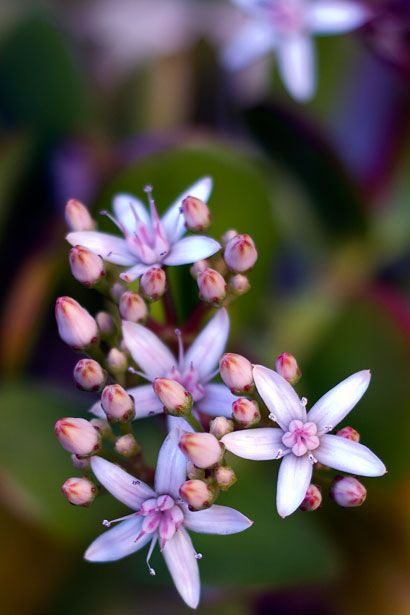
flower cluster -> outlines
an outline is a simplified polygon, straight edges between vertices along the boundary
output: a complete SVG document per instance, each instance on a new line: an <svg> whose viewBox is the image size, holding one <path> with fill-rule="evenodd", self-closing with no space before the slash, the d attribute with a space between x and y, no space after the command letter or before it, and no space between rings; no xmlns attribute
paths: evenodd
<svg viewBox="0 0 410 615"><path fill-rule="evenodd" d="M254 364L241 354L225 353L229 332L228 305L250 289L247 273L257 262L257 250L251 237L229 229L219 241L200 234L182 238L186 231L202 233L211 221L207 203L213 182L208 177L195 183L175 201L164 217L159 218L150 187L146 188L150 214L134 196L120 195L114 198L114 216L109 215L125 237L99 232L87 208L76 200L68 201L65 218L71 230L66 239L72 246L69 265L76 280L101 292L107 302L107 309L94 317L71 297L60 297L56 304L56 316L60 337L73 349L87 355L76 363L73 376L79 390L99 395L89 409L89 418L61 418L55 425L55 434L81 476L68 478L61 489L71 505L90 506L100 491L100 485L133 511L93 542L84 555L88 561L113 561L135 552L149 544L147 562L150 574L156 574L149 561L157 542L177 589L189 607L196 608L200 595L198 559L187 530L203 533L230 534L248 529L253 523L240 512L214 502L238 481L226 453L253 460L280 460L277 491L277 511L284 518L297 510L310 511L319 508L322 500L321 483L329 480L330 467L349 476L331 476L330 497L341 506L359 506L365 501L366 489L352 474L375 477L385 473L384 463L359 441L359 433L349 426L331 434L365 393L370 381L370 371L361 371L344 380L306 411L307 400L298 396L293 387L303 375L294 357L286 352L277 357L274 369ZM197 285L199 303L184 324L178 322L166 268L191 263L191 273ZM166 433L155 470L145 464L142 445L133 430L136 419L154 416L159 428ZM151 303L161 301L164 319L153 318ZM104 521L103 525L109 528L114 521Z"/></svg>

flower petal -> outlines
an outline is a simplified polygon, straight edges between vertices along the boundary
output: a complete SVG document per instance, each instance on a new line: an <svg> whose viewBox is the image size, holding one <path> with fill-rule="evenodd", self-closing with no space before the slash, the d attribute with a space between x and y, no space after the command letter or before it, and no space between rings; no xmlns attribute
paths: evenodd
<svg viewBox="0 0 410 615"><path fill-rule="evenodd" d="M103 409L101 404L101 400L98 400L98 401L94 403L88 411L89 412L95 416L102 419L106 420L107 418L106 414Z"/></svg>
<svg viewBox="0 0 410 615"><path fill-rule="evenodd" d="M213 182L211 177L203 177L189 187L181 194L177 198L172 204L162 218L162 222L164 226L166 233L170 243L174 243L180 239L186 230L185 221L181 211L182 201L188 196L193 196L205 202L207 202L212 191Z"/></svg>
<svg viewBox="0 0 410 615"><path fill-rule="evenodd" d="M157 377L164 376L177 362L175 358L171 352L155 334L145 327L137 323L133 323L129 321L123 321L122 328L124 341L133 359L142 369L149 378L153 379Z"/></svg>
<svg viewBox="0 0 410 615"><path fill-rule="evenodd" d="M93 541L84 554L85 559L92 562L100 562L115 561L134 553L146 545L152 538L152 534L145 534L137 540L136 539L140 531L143 517L135 517L135 518L120 522L116 526L100 535L97 539Z"/></svg>
<svg viewBox="0 0 410 615"><path fill-rule="evenodd" d="M193 433L195 431L185 418L181 417L176 417L169 415L167 415L167 427L169 432L170 432L175 428L179 428L183 431L185 432L189 432Z"/></svg>
<svg viewBox="0 0 410 615"><path fill-rule="evenodd" d="M230 452L240 457L252 460L269 460L277 458L280 452L284 453L286 450L282 442L283 433L281 429L273 428L257 428L253 429L247 429L229 433L220 440Z"/></svg>
<svg viewBox="0 0 410 615"><path fill-rule="evenodd" d="M69 233L66 237L67 241L73 246L80 245L88 249L92 252L102 257L105 261L120 265L127 266L135 264L137 259L129 251L125 240L119 237L112 235L96 231L80 231Z"/></svg>
<svg viewBox="0 0 410 615"><path fill-rule="evenodd" d="M316 87L316 75L314 46L312 40L307 35L300 33L288 36L279 44L277 49L278 59L278 67L284 84L292 97L299 101L308 101L312 96Z"/></svg>
<svg viewBox="0 0 410 615"><path fill-rule="evenodd" d="M195 262L199 260L205 259L219 251L221 248L220 244L214 239L204 236L191 236L182 239L173 244L170 252L163 262L166 265L181 265Z"/></svg>
<svg viewBox="0 0 410 615"><path fill-rule="evenodd" d="M202 383L208 379L216 367L225 348L229 333L230 326L228 313L226 309L222 307L207 324L196 338L187 352L184 359L185 368L189 368L192 362L197 372Z"/></svg>
<svg viewBox="0 0 410 615"><path fill-rule="evenodd" d="M237 510L226 506L214 505L209 508L201 511L192 512L190 511L184 512L185 518L184 526L191 530L199 533L227 535L241 532L249 528L254 523Z"/></svg>
<svg viewBox="0 0 410 615"><path fill-rule="evenodd" d="M313 452L317 460L321 463L334 469L359 475L372 477L377 476L383 476L386 472L386 468L382 461L369 449L360 443L352 441L342 437L327 434L320 438L320 447Z"/></svg>
<svg viewBox="0 0 410 615"><path fill-rule="evenodd" d="M186 479L186 475L187 459L178 446L180 439L184 432L179 426L170 431L163 444L159 452L155 477L155 490L157 494L168 494L175 497L179 497L179 489L181 485Z"/></svg>
<svg viewBox="0 0 410 615"><path fill-rule="evenodd" d="M200 411L206 414L214 417L217 416L223 416L230 418L232 414L232 403L239 398L232 394L228 388L222 384L215 383L205 385L205 394L204 398L197 402L196 401L195 407Z"/></svg>
<svg viewBox="0 0 410 615"><path fill-rule="evenodd" d="M135 419L145 418L146 417L155 415L163 412L163 405L154 392L151 384L146 385L142 385L132 388L126 390L128 394L133 397L135 405Z"/></svg>
<svg viewBox="0 0 410 615"><path fill-rule="evenodd" d="M305 496L311 480L313 467L312 463L307 456L296 457L294 454L288 454L281 462L278 475L277 494L277 508L279 515L283 518L293 513L301 504Z"/></svg>
<svg viewBox="0 0 410 615"><path fill-rule="evenodd" d="M228 43L223 50L222 55L222 62L230 71L236 71L252 64L260 58L268 53L275 47L276 41L274 30L262 21L253 21L253 20L243 26Z"/></svg>
<svg viewBox="0 0 410 615"><path fill-rule="evenodd" d="M294 389L287 381L274 371L259 365L255 365L253 371L254 380L258 391L269 410L275 417L276 421L285 432L290 422L295 419L305 421L306 417L306 411Z"/></svg>
<svg viewBox="0 0 410 615"><path fill-rule="evenodd" d="M101 484L118 500L133 510L138 510L143 502L149 498L155 497L154 491L147 485L126 472L118 466L98 456L91 457L91 467L95 475Z"/></svg>
<svg viewBox="0 0 410 615"><path fill-rule="evenodd" d="M126 271L125 271L120 274L120 278L126 282L126 283L130 283L134 281L143 275L151 266L148 266L142 263L138 263Z"/></svg>
<svg viewBox="0 0 410 615"><path fill-rule="evenodd" d="M150 218L147 209L142 201L131 195L127 194L117 194L113 200L113 210L116 218L126 229L129 233L133 233L136 229L136 215L144 225L150 226Z"/></svg>
<svg viewBox="0 0 410 615"><path fill-rule="evenodd" d="M176 532L172 539L167 542L164 548L163 553L164 558L174 582L176 588L187 605L194 609L198 606L200 595L200 582L198 565L193 546L190 538L187 532L182 528Z"/></svg>
<svg viewBox="0 0 410 615"><path fill-rule="evenodd" d="M306 16L307 24L310 30L316 34L335 34L348 32L362 26L371 16L370 12L362 3L345 0L318 0L307 5Z"/></svg>
<svg viewBox="0 0 410 615"><path fill-rule="evenodd" d="M352 375L341 382L329 391L314 404L308 414L308 420L316 423L318 427L318 431L325 428L329 431L335 427L354 407L365 393L370 383L371 374L369 370L363 370Z"/></svg>

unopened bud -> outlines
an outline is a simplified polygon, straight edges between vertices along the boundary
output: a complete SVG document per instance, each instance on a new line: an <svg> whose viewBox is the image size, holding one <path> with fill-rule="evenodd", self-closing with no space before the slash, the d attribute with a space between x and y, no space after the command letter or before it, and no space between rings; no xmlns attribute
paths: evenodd
<svg viewBox="0 0 410 615"><path fill-rule="evenodd" d="M215 436L209 433L186 433L180 438L179 446L182 451L196 467L203 468L203 469L212 467L221 460L223 453L223 448Z"/></svg>
<svg viewBox="0 0 410 615"><path fill-rule="evenodd" d="M227 243L224 253L224 259L226 264L231 271L242 273L247 271L252 268L256 261L258 256L255 245L251 237L245 233L234 237Z"/></svg>
<svg viewBox="0 0 410 615"><path fill-rule="evenodd" d="M223 234L222 238L222 242L223 246L226 246L228 242L238 235L238 233L237 231L233 229L229 229Z"/></svg>
<svg viewBox="0 0 410 615"><path fill-rule="evenodd" d="M106 364L107 368L111 373L116 374L124 373L128 366L128 361L126 356L123 352L116 348L112 348L109 353L106 360Z"/></svg>
<svg viewBox="0 0 410 615"><path fill-rule="evenodd" d="M219 440L225 435L233 431L234 429L234 425L233 421L226 418L227 417L219 416L211 420L209 426L209 432L213 435Z"/></svg>
<svg viewBox="0 0 410 615"><path fill-rule="evenodd" d="M119 303L121 297L126 290L126 288L121 282L117 282L112 285L112 286L110 290L111 297L113 298L116 303Z"/></svg>
<svg viewBox="0 0 410 615"><path fill-rule="evenodd" d="M254 384L253 385L252 365L249 360L241 355L230 353L225 353L220 361L220 374L224 382L231 392L238 395L242 394L246 394L253 390Z"/></svg>
<svg viewBox="0 0 410 615"><path fill-rule="evenodd" d="M205 478L205 470L200 468L197 468L192 462L188 461L187 466L187 477L190 479L197 479L201 480Z"/></svg>
<svg viewBox="0 0 410 615"><path fill-rule="evenodd" d="M102 311L97 313L95 319L102 337L107 338L114 334L116 329L114 321L111 315L107 312Z"/></svg>
<svg viewBox="0 0 410 615"><path fill-rule="evenodd" d="M332 499L339 505L343 507L357 507L363 504L367 495L367 491L363 484L361 483L355 478L351 476L336 476L331 485L329 492Z"/></svg>
<svg viewBox="0 0 410 615"><path fill-rule="evenodd" d="M233 417L236 422L243 427L246 428L253 426L260 422L261 416L258 405L256 401L245 398L238 398L232 405Z"/></svg>
<svg viewBox="0 0 410 615"><path fill-rule="evenodd" d="M70 346L76 350L82 350L95 343L98 337L98 333L97 324L94 318L76 301L69 297L61 297L56 300L55 314L60 337Z"/></svg>
<svg viewBox="0 0 410 615"><path fill-rule="evenodd" d="M100 435L90 422L81 418L62 418L55 423L55 434L63 448L69 452L77 455L81 457L93 454L99 450L101 441Z"/></svg>
<svg viewBox="0 0 410 615"><path fill-rule="evenodd" d="M131 457L135 455L140 451L140 447L132 434L125 434L117 439L115 443L115 450L121 455L125 457Z"/></svg>
<svg viewBox="0 0 410 615"><path fill-rule="evenodd" d="M229 279L228 286L230 292L235 295L239 296L244 294L250 290L250 284L248 279L245 275L241 274L235 274Z"/></svg>
<svg viewBox="0 0 410 615"><path fill-rule="evenodd" d="M196 279L200 273L201 273L207 269L209 265L207 261L205 260L201 260L196 262L191 266L190 271L191 275Z"/></svg>
<svg viewBox="0 0 410 615"><path fill-rule="evenodd" d="M300 506L300 509L303 511L308 512L316 510L321 505L322 501L322 496L321 492L320 487L314 484L310 484L306 493L305 497Z"/></svg>
<svg viewBox="0 0 410 615"><path fill-rule="evenodd" d="M336 435L343 438L358 442L360 441L360 433L353 428L348 426L343 428L336 432Z"/></svg>
<svg viewBox="0 0 410 615"><path fill-rule="evenodd" d="M196 197L188 196L182 202L182 210L187 228L192 231L202 231L208 227L211 221L211 215L206 203Z"/></svg>
<svg viewBox="0 0 410 615"><path fill-rule="evenodd" d="M104 386L106 379L106 372L102 368L99 363L91 359L82 359L76 363L73 374L76 384L78 388L84 391L99 391Z"/></svg>
<svg viewBox="0 0 410 615"><path fill-rule="evenodd" d="M152 384L154 391L164 406L168 414L175 416L183 416L189 414L192 408L193 402L191 394L179 383L177 381L165 378L156 378Z"/></svg>
<svg viewBox="0 0 410 615"><path fill-rule="evenodd" d="M300 380L302 373L294 356L286 352L284 352L277 357L275 364L275 368L278 374L292 385L296 384Z"/></svg>
<svg viewBox="0 0 410 615"><path fill-rule="evenodd" d="M221 274L211 268L207 268L197 276L197 282L200 294L200 298L204 301L213 305L220 305L224 300L226 296L227 286L225 280Z"/></svg>
<svg viewBox="0 0 410 615"><path fill-rule="evenodd" d="M130 291L126 291L120 298L119 309L122 319L133 322L139 322L145 320L148 314L148 310L145 302L142 297L138 294L134 292Z"/></svg>
<svg viewBox="0 0 410 615"><path fill-rule="evenodd" d="M192 509L197 510L208 508L212 505L216 497L216 492L206 483L200 480L195 479L186 481L182 484L179 491L180 495Z"/></svg>
<svg viewBox="0 0 410 615"><path fill-rule="evenodd" d="M74 467L75 468L82 471L87 470L90 468L90 458L81 458L74 454L71 455L71 460Z"/></svg>
<svg viewBox="0 0 410 615"><path fill-rule="evenodd" d="M214 477L216 481L218 486L222 491L226 491L231 487L237 482L237 478L234 471L231 467L227 466L221 466L216 469L214 473Z"/></svg>
<svg viewBox="0 0 410 615"><path fill-rule="evenodd" d="M157 300L166 292L166 275L163 269L159 267L152 267L142 275L140 282L140 291L146 300L152 302Z"/></svg>
<svg viewBox="0 0 410 615"><path fill-rule="evenodd" d="M100 434L102 438L110 437L112 434L112 430L110 425L106 420L99 418L93 418L90 422L93 426Z"/></svg>
<svg viewBox="0 0 410 615"><path fill-rule="evenodd" d="M107 417L110 422L123 422L123 423L131 421L134 417L135 413L133 400L129 394L118 384L112 384L114 385L109 385L104 388L101 399L101 403L104 411L106 413Z"/></svg>
<svg viewBox="0 0 410 615"><path fill-rule="evenodd" d="M77 199L69 199L65 207L65 220L67 225L71 231L87 231L95 229L95 224L87 208Z"/></svg>
<svg viewBox="0 0 410 615"><path fill-rule="evenodd" d="M85 286L90 287L96 284L105 274L104 263L101 257L95 254L86 248L79 245L77 245L70 250L69 257L71 271L74 278Z"/></svg>
<svg viewBox="0 0 410 615"><path fill-rule="evenodd" d="M73 477L65 481L61 488L64 495L72 505L88 507L93 501L97 493L97 487L93 482L86 478L79 478Z"/></svg>

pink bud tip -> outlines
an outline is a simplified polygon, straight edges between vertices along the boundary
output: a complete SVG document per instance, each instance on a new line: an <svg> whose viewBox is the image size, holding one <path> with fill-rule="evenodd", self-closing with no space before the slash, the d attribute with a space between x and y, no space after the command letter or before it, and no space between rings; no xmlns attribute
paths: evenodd
<svg viewBox="0 0 410 615"><path fill-rule="evenodd" d="M231 240L229 240L225 248L224 255L224 259L226 264L230 270L239 273L244 273L253 267L258 257L257 251L254 243L251 237L247 234L235 235Z"/></svg>
<svg viewBox="0 0 410 615"><path fill-rule="evenodd" d="M360 433L353 428L348 426L343 428L336 432L336 435L343 438L348 439L352 441L359 442L360 440Z"/></svg>
<svg viewBox="0 0 410 615"><path fill-rule="evenodd" d="M75 381L79 389L86 391L99 391L104 385L106 378L106 374L100 365L96 361L89 359L81 359L76 365L73 373Z"/></svg>
<svg viewBox="0 0 410 615"><path fill-rule="evenodd" d="M196 197L188 196L182 201L182 211L184 215L187 228L192 231L202 231L208 227L211 221L211 215L207 206L206 203Z"/></svg>
<svg viewBox="0 0 410 615"><path fill-rule="evenodd" d="M81 457L91 455L99 450L101 441L100 435L96 429L87 420L80 418L64 418L57 421L55 425L55 434L63 448L69 452L77 455Z"/></svg>
<svg viewBox="0 0 410 615"><path fill-rule="evenodd" d="M90 505L94 499L97 493L97 488L95 484L85 477L79 478L73 477L65 481L61 488L62 492L70 503L77 506L82 506L86 507Z"/></svg>
<svg viewBox="0 0 410 615"><path fill-rule="evenodd" d="M72 231L87 231L95 229L95 224L87 208L78 199L70 199L67 203L65 209L65 218L68 228Z"/></svg>
<svg viewBox="0 0 410 615"><path fill-rule="evenodd" d="M101 257L95 254L89 250L81 246L74 246L70 251L69 258L70 266L73 277L82 284L88 287L94 286L105 274L104 263Z"/></svg>
<svg viewBox="0 0 410 615"><path fill-rule="evenodd" d="M255 425L260 422L261 416L258 405L256 401L245 398L238 398L232 405L232 414L234 419L237 423L243 427L247 428Z"/></svg>
<svg viewBox="0 0 410 615"><path fill-rule="evenodd" d="M343 507L357 507L363 504L367 496L367 491L363 484L361 483L355 478L351 476L337 476L333 481L330 487L330 491L329 492L332 499L339 505Z"/></svg>
<svg viewBox="0 0 410 615"><path fill-rule="evenodd" d="M227 285L222 275L218 272L210 268L207 268L196 277L201 299L206 302L216 306L221 305L225 298L226 297Z"/></svg>
<svg viewBox="0 0 410 615"><path fill-rule="evenodd" d="M238 395L242 394L246 394L253 390L253 384L252 365L248 359L240 355L232 353L225 353L220 362L220 373L222 379L231 392Z"/></svg>
<svg viewBox="0 0 410 615"><path fill-rule="evenodd" d="M275 364L275 368L278 374L283 378L293 385L297 383L301 379L302 373L294 356L286 352L284 352L277 357Z"/></svg>
<svg viewBox="0 0 410 615"><path fill-rule="evenodd" d="M59 333L61 338L69 345L75 349L80 350L85 349L97 340L98 334L97 324L95 320L80 304L70 297L61 297L56 300L55 313Z"/></svg>
<svg viewBox="0 0 410 615"><path fill-rule="evenodd" d="M181 450L190 460L193 464L199 468L208 468L213 466L220 461L223 453L223 449L215 436L209 433L185 433L181 438L179 444Z"/></svg>
<svg viewBox="0 0 410 615"><path fill-rule="evenodd" d="M162 268L158 267L152 267L142 275L140 282L140 291L146 300L152 302L157 300L166 292L166 275Z"/></svg>
<svg viewBox="0 0 410 615"><path fill-rule="evenodd" d="M304 499L300 507L301 510L307 512L316 510L321 505L322 501L322 496L321 492L320 487L314 484L310 484L310 485L307 491Z"/></svg>
<svg viewBox="0 0 410 615"><path fill-rule="evenodd" d="M193 400L189 392L178 382L174 380L166 378L156 378L152 385L155 393L163 404L167 412L168 413L174 416L180 416L187 415L191 411Z"/></svg>
<svg viewBox="0 0 410 615"><path fill-rule="evenodd" d="M199 510L210 507L215 499L215 494L208 484L200 480L194 479L186 481L181 485L179 493L182 497L192 509Z"/></svg>
<svg viewBox="0 0 410 615"><path fill-rule="evenodd" d="M219 416L211 420L209 427L209 432L213 435L219 440L224 436L234 430L234 425L233 421L226 418L227 417Z"/></svg>
<svg viewBox="0 0 410 615"><path fill-rule="evenodd" d="M102 394L101 401L103 409L106 414L109 421L114 422L121 422L125 423L131 421L135 415L133 399L131 397L121 386L117 384L105 386Z"/></svg>
<svg viewBox="0 0 410 615"><path fill-rule="evenodd" d="M231 277L228 284L229 290L232 294L239 296L244 294L250 290L250 284L248 279L245 275L241 274L236 274Z"/></svg>
<svg viewBox="0 0 410 615"><path fill-rule="evenodd" d="M123 319L128 321L135 322L139 322L145 320L147 316L148 312L147 306L142 297L138 294L131 291L127 291L121 295L119 306L120 314Z"/></svg>

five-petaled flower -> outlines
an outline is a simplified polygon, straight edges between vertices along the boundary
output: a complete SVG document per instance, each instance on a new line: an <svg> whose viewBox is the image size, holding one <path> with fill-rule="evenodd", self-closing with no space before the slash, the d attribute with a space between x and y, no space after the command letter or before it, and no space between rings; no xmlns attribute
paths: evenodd
<svg viewBox="0 0 410 615"><path fill-rule="evenodd" d="M364 476L379 476L385 473L386 469L382 461L366 447L357 442L328 433L350 412L366 391L370 381L370 371L364 370L356 373L344 380L318 400L307 415L305 400L300 400L292 386L277 373L257 364L253 370L254 380L258 391L270 412L270 418L278 424L279 428L260 428L235 432L225 435L221 440L228 450L241 457L254 460L282 459L279 471L277 491L277 508L280 515L286 517L295 511L304 499L311 480L314 462L319 462L334 469Z"/></svg>
<svg viewBox="0 0 410 615"><path fill-rule="evenodd" d="M197 560L201 558L195 551L187 530L208 534L231 534L240 532L250 527L253 522L239 512L229 507L214 505L205 510L192 513L179 495L179 490L186 478L186 458L177 446L183 431L175 427L168 435L160 450L156 469L154 489L134 478L118 466L99 457L93 457L91 461L92 470L102 485L117 499L135 511L131 514L121 518L117 526L104 533L91 544L85 554L85 559L94 562L115 561L133 553L150 543L147 562L151 576L156 573L149 563L154 547L158 542L168 568L177 589L184 600L190 607L197 608L200 596L200 580ZM104 521L104 525L109 527L113 522Z"/></svg>
<svg viewBox="0 0 410 615"><path fill-rule="evenodd" d="M131 282L140 277L151 268L157 268L163 265L179 265L191 263L208 257L216 253L220 248L220 244L213 239L205 236L194 236L182 238L186 230L184 215L181 210L183 200L189 196L199 198L206 203L212 190L212 180L208 176L199 180L178 197L165 214L160 219L153 199L150 186L146 187L150 208L150 214L139 199L127 194L116 195L113 202L114 217L109 216L124 234L124 238L94 230L72 232L67 235L67 241L72 245L79 245L102 257L105 261L129 268L119 276L126 282Z"/></svg>
<svg viewBox="0 0 410 615"><path fill-rule="evenodd" d="M314 94L316 83L315 54L312 36L316 34L323 35L345 33L362 26L370 17L369 11L362 3L350 0L231 0L249 13L250 19L228 44L223 52L223 60L229 69L238 70L275 49L278 66L283 81L290 94L296 99L301 101L308 100Z"/></svg>

